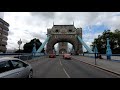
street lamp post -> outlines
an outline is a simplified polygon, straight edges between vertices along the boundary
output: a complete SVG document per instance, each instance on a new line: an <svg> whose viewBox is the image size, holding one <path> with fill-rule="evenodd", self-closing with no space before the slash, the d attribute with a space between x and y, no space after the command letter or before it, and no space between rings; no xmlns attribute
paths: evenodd
<svg viewBox="0 0 120 90"><path fill-rule="evenodd" d="M94 49L95 57L95 66L97 63L96 64L96 59L98 56L98 52L96 44L95 45Z"/></svg>
<svg viewBox="0 0 120 90"><path fill-rule="evenodd" d="M18 42L19 48L19 59L20 57L20 46L22 43L21 38Z"/></svg>
<svg viewBox="0 0 120 90"><path fill-rule="evenodd" d="M36 46L34 42L33 47L33 51L32 49L33 57L34 57L36 53Z"/></svg>
<svg viewBox="0 0 120 90"><path fill-rule="evenodd" d="M33 48L32 52L33 56L34 57L36 53L36 43L35 45L36 41L35 39L34 41Z"/></svg>

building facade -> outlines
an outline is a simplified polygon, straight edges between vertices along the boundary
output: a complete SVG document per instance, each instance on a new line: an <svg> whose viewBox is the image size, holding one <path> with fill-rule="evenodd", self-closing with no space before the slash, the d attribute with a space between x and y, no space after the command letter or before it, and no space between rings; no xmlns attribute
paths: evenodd
<svg viewBox="0 0 120 90"><path fill-rule="evenodd" d="M66 42L59 42L58 45L59 50L58 48L59 51L59 54L67 53L68 49L68 43Z"/></svg>
<svg viewBox="0 0 120 90"><path fill-rule="evenodd" d="M9 28L9 24L7 22L0 18L0 52L1 52L5 53L7 49L6 47L8 38L7 39Z"/></svg>

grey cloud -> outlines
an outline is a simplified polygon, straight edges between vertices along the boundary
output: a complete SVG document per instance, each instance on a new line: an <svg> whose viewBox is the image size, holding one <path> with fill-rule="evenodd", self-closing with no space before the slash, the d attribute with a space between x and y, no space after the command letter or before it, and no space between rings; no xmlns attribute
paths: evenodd
<svg viewBox="0 0 120 90"><path fill-rule="evenodd" d="M28 17L30 18L26 18L25 21L27 25L36 25L37 22L38 24L40 20L33 17ZM33 20L33 18L34 18L34 19Z"/></svg>
<svg viewBox="0 0 120 90"><path fill-rule="evenodd" d="M76 13L66 12L31 12L29 13L33 16L36 16L40 18L52 19L56 18L55 19L57 18L62 19L62 18L68 20L70 20L74 18L75 17ZM72 17L73 15L74 17Z"/></svg>
<svg viewBox="0 0 120 90"><path fill-rule="evenodd" d="M95 24L100 21L101 21L102 17L101 19L101 15L103 17L104 16L104 12L86 12L82 13L79 14L81 15L77 15L82 18L78 19L81 21L81 19L84 24L84 26L94 25Z"/></svg>
<svg viewBox="0 0 120 90"><path fill-rule="evenodd" d="M13 45L14 43L13 42L9 42L9 44Z"/></svg>
<svg viewBox="0 0 120 90"><path fill-rule="evenodd" d="M10 37L15 38L13 39L20 37L20 36L24 38L23 41L24 43L27 42L27 39L30 39L35 37L36 38L40 39L40 41L44 41L46 38L46 33L43 33L43 31L47 31L48 26L50 28L51 28L54 20L54 24L73 24L73 20L74 21L74 25L77 26L84 28L87 26L89 27L90 26L97 24L98 22L103 23L103 24L113 28L120 28L120 24L119 26L120 20L120 16L119 18L120 13L104 12L30 12L30 16L19 16L19 14L16 18L15 16L15 19L18 23L21 22L21 25L16 26L14 25L9 25L13 28L10 29L13 30L10 32L8 33L10 33ZM85 37L85 39L89 37L89 41L90 40L95 37L97 36L95 35L94 35L91 33L90 33L91 35L85 35L90 32L87 32L87 33L83 35L83 40ZM24 33L22 34L17 34L19 35L14 34L16 31L16 33L20 33L20 31ZM12 22L13 20L9 18ZM13 31L15 32L13 34L12 31ZM0 12L0 16L2 15ZM4 13L3 15L5 16ZM22 23L25 22L24 24ZM86 42L88 41L87 39ZM15 27L12 27L13 26ZM22 29L19 29L20 28Z"/></svg>
<svg viewBox="0 0 120 90"><path fill-rule="evenodd" d="M10 35L14 35L14 32L10 31L8 31L9 36Z"/></svg>
<svg viewBox="0 0 120 90"><path fill-rule="evenodd" d="M4 16L4 12L0 12L0 18L2 18L3 20Z"/></svg>
<svg viewBox="0 0 120 90"><path fill-rule="evenodd" d="M95 13L91 12L86 14L89 16L89 17L91 21L95 18L97 18L101 13L99 12L93 12ZM102 14L103 14L104 13L102 13Z"/></svg>
<svg viewBox="0 0 120 90"><path fill-rule="evenodd" d="M40 18L43 17L45 19L53 19L55 16L55 12L31 12L29 13L33 16L36 16Z"/></svg>
<svg viewBox="0 0 120 90"><path fill-rule="evenodd" d="M73 24L73 21L75 21L77 14L76 16L77 13L68 12L64 12L60 14L57 14L55 19L57 19L55 21L57 25L57 23L60 24Z"/></svg>
<svg viewBox="0 0 120 90"><path fill-rule="evenodd" d="M30 42L26 39L22 39L22 42L25 43Z"/></svg>
<svg viewBox="0 0 120 90"><path fill-rule="evenodd" d="M13 40L9 37L8 38L9 40Z"/></svg>
<svg viewBox="0 0 120 90"><path fill-rule="evenodd" d="M30 34L29 30L23 30L25 34Z"/></svg>
<svg viewBox="0 0 120 90"><path fill-rule="evenodd" d="M41 40L45 40L47 36L46 37L46 33L42 32L41 33L41 34L35 32L31 32L33 33L30 33L32 37L33 36L35 38L39 39L41 42Z"/></svg>
<svg viewBox="0 0 120 90"><path fill-rule="evenodd" d="M48 25L51 21L52 23L55 17L56 17L56 13L54 12L30 12L31 16L32 17L27 18L26 21L27 24L38 26L43 26Z"/></svg>
<svg viewBox="0 0 120 90"><path fill-rule="evenodd" d="M83 12L85 13L81 12L62 12L64 13L59 13L61 14L56 13L56 18L55 16L56 23L58 23L63 24L61 23L66 24L73 24L73 20L75 22L77 22L77 24L81 22L82 23L83 23L87 24L85 25L90 24L96 21L101 13L99 12Z"/></svg>
<svg viewBox="0 0 120 90"><path fill-rule="evenodd" d="M81 22L81 23L85 23L82 25L86 24L84 25L88 25L92 23L96 23L95 22L99 17L99 15L103 14L100 12L83 12L85 13L79 12L30 12L30 13L32 17L27 19L27 23L29 24L38 25L36 26L40 25L38 26L42 25L41 26L49 23L54 22L54 24L73 24L73 20L76 24L76 25Z"/></svg>
<svg viewBox="0 0 120 90"><path fill-rule="evenodd" d="M28 30L23 30L26 32L28 32Z"/></svg>

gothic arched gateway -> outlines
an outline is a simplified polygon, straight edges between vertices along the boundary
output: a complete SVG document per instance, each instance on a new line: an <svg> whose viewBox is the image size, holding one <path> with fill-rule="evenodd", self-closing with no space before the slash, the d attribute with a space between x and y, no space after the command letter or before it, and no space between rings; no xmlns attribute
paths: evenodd
<svg viewBox="0 0 120 90"><path fill-rule="evenodd" d="M74 25L52 25L54 26L50 29L47 29L47 35L50 36L49 40L48 40L46 52L49 54L53 52L54 46L55 44L60 42L64 42L68 43L68 42L72 44L74 49L74 54L79 54L83 52L82 45L79 41L77 37L78 36L80 36L82 39L82 28L75 28ZM65 48L60 48L60 50L65 50Z"/></svg>

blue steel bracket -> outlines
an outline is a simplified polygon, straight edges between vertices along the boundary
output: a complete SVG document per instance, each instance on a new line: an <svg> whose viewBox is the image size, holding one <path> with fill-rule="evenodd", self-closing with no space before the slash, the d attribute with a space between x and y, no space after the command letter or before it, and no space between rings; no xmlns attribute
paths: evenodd
<svg viewBox="0 0 120 90"><path fill-rule="evenodd" d="M77 36L77 37L79 40L89 53L94 53L86 44L80 37L81 36Z"/></svg>
<svg viewBox="0 0 120 90"><path fill-rule="evenodd" d="M48 41L50 37L49 35L39 48L36 53L36 55L39 55Z"/></svg>

